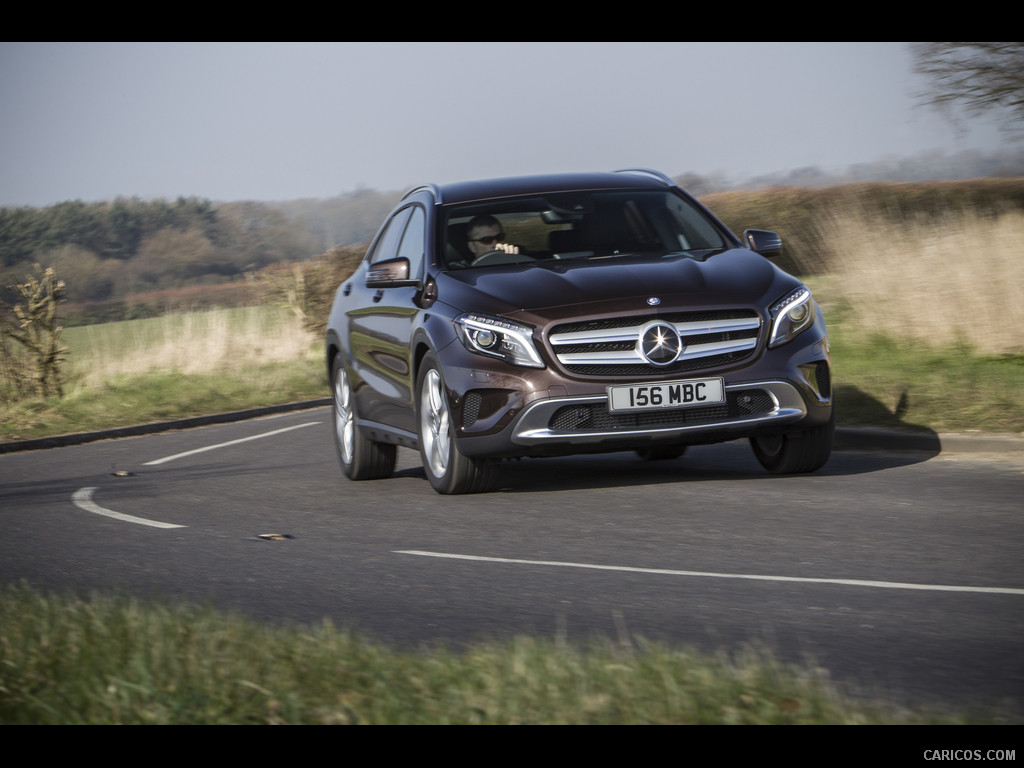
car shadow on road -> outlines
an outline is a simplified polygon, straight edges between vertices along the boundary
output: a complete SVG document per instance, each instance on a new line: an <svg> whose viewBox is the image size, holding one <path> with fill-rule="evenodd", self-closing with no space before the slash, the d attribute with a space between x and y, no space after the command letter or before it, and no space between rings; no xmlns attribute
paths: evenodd
<svg viewBox="0 0 1024 768"><path fill-rule="evenodd" d="M928 427L911 423L905 418L911 406L911 395L905 388L890 407L877 398L852 385L836 385L835 396L837 423L846 427L855 426L869 427L880 430L891 430L901 433L914 434L923 440L930 439L937 451L939 446L939 439L937 433Z"/></svg>
<svg viewBox="0 0 1024 768"><path fill-rule="evenodd" d="M503 461L498 465L493 491L501 493L530 493L717 481L748 481L775 482L788 480L862 475L920 463L934 457L934 453L919 450L903 452L862 448L836 450L826 465L814 474L772 475L760 467L746 439L722 444L693 446L681 458L657 461L643 460L634 453L597 454ZM394 476L426 480L423 467L413 466L398 470Z"/></svg>
<svg viewBox="0 0 1024 768"><path fill-rule="evenodd" d="M773 475L766 472L757 461L747 439L709 445L691 446L681 458L647 462L631 452L503 461L498 467L495 491L506 493L533 493L546 491L621 487L688 482L735 480L780 480L798 478L860 475L921 463L932 459L941 452L941 439L933 430L906 422L903 418L907 405L906 392L901 396L893 409L853 386L841 385L836 388L837 411L841 424L845 414L856 414L855 425L838 429L831 458L823 468L812 474L794 475ZM399 470L396 475L426 479L422 468L415 466Z"/></svg>
<svg viewBox="0 0 1024 768"><path fill-rule="evenodd" d="M499 471L498 490L511 493L561 489L586 488L741 479L768 481L799 478L861 475L925 462L939 455L942 449L940 437L934 430L907 422L905 417L909 407L909 395L905 390L891 408L875 397L851 385L836 385L835 394L838 421L844 426L837 430L832 456L826 465L815 473L799 475L773 475L766 472L757 461L747 439L712 445L690 447L682 458L663 461L642 461L634 453L607 454L504 463Z"/></svg>
<svg viewBox="0 0 1024 768"><path fill-rule="evenodd" d="M772 482L791 480L795 478L821 478L868 474L927 461L933 455L920 451L895 453L873 450L835 451L826 466L812 474L773 475L761 468L745 440L730 443L691 447L682 458L659 461L645 461L631 453L622 453L542 459L527 459L503 463L498 469L496 490L505 493L531 493L548 491L721 481L749 481Z"/></svg>

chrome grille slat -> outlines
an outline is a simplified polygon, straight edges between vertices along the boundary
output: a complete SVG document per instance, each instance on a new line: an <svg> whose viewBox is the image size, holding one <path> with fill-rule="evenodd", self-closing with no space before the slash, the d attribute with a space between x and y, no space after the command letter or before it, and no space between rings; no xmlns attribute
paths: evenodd
<svg viewBox="0 0 1024 768"><path fill-rule="evenodd" d="M644 364L646 361L638 350L633 349L626 351L612 351L564 353L558 355L560 361L566 365L582 364L625 365ZM722 342L688 345L677 360L687 360L714 355L737 352L752 349L756 346L756 339L746 339L733 342Z"/></svg>
<svg viewBox="0 0 1024 768"><path fill-rule="evenodd" d="M589 344L612 343L624 341L635 341L643 327L652 320L646 318L643 322L626 327L585 331L579 331L560 333L556 331L551 336L551 344L556 347L564 345L585 343ZM760 327L760 319L755 316L747 320L739 321L732 319L709 321L670 322L683 337L697 334L733 332L755 330Z"/></svg>
<svg viewBox="0 0 1024 768"><path fill-rule="evenodd" d="M649 368L651 372L666 373L666 368L651 365L639 350L637 342L644 328L655 321L671 324L679 334L685 349L672 365L677 369L684 364L689 370L698 361L706 359L708 365L734 363L756 349L761 325L761 317L751 310L729 310L720 312L679 313L668 316L658 315L624 318L610 318L590 323L576 323L555 327L548 338L559 362L572 372L614 375L616 366L622 366L622 375L635 375L638 371L637 366Z"/></svg>

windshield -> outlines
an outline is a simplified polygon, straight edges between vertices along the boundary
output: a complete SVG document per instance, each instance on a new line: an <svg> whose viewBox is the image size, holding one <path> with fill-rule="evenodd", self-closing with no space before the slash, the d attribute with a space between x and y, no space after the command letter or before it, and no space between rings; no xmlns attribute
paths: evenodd
<svg viewBox="0 0 1024 768"><path fill-rule="evenodd" d="M684 198L667 191L628 190L562 193L557 195L499 200L452 208L446 220L446 262L453 269L534 262L549 259L580 259L619 257L637 254L661 255L704 252L727 247L724 236L705 214Z"/></svg>

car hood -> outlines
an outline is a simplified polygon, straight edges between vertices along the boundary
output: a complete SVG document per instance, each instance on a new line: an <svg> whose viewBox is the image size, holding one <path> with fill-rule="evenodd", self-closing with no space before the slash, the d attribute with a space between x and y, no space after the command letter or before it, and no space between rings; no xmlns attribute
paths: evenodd
<svg viewBox="0 0 1024 768"><path fill-rule="evenodd" d="M682 254L663 257L629 257L573 261L546 261L524 266L497 267L444 272L438 276L438 298L459 310L509 315L519 313L558 316L561 308L572 307L577 314L583 304L623 303L623 309L646 306L648 299L659 299L663 305L763 305L776 299L798 282L762 256L746 249L733 249L696 259Z"/></svg>

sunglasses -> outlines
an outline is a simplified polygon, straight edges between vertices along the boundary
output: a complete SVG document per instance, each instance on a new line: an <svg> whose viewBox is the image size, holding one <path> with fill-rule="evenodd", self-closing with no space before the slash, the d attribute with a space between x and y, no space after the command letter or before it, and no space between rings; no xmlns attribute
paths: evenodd
<svg viewBox="0 0 1024 768"><path fill-rule="evenodd" d="M498 242L505 238L505 233L501 232L495 235L486 236L472 239L473 242L478 242L485 245L490 245Z"/></svg>

